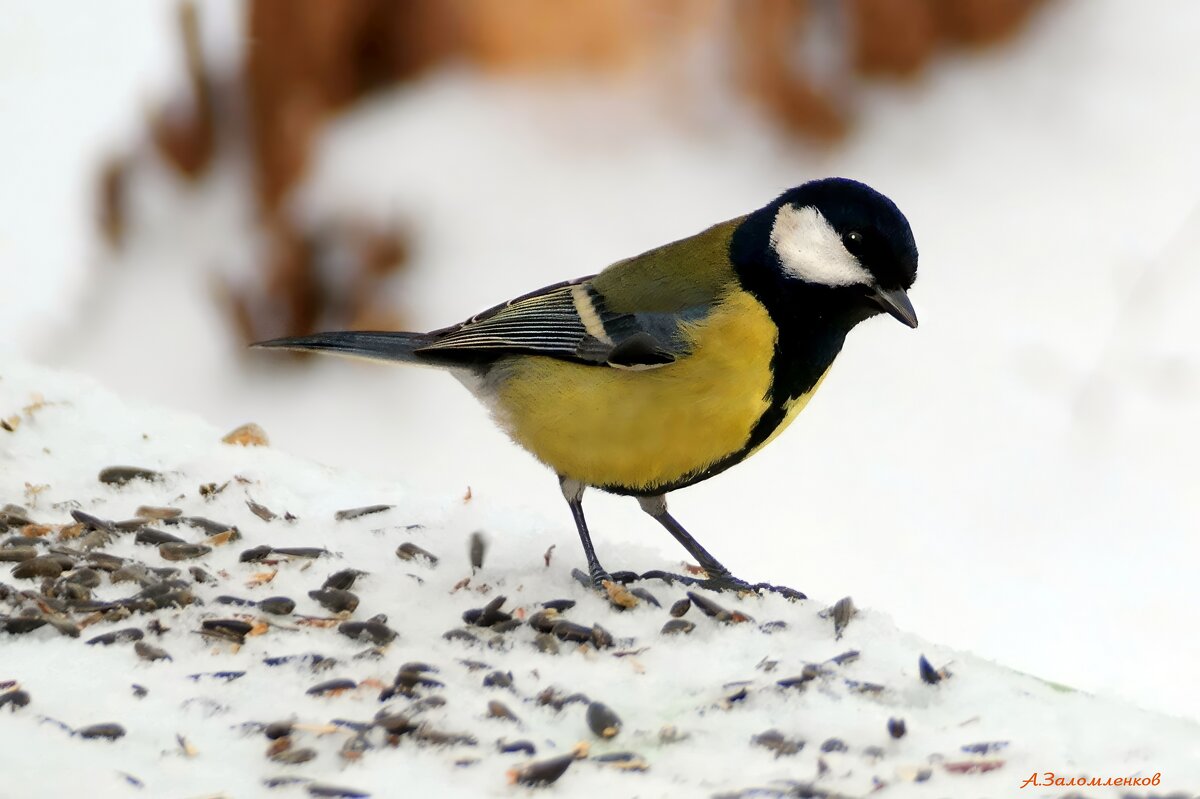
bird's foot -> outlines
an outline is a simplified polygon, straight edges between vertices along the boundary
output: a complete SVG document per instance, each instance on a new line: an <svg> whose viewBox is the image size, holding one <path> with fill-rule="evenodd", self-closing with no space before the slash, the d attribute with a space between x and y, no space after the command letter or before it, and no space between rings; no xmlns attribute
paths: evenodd
<svg viewBox="0 0 1200 799"><path fill-rule="evenodd" d="M603 593L607 592L604 585L606 582L623 584L630 581L630 575L634 580L637 576L630 572L618 572L616 576L610 574L602 568L597 567L590 570L588 574L577 568L572 569L572 577L583 586Z"/></svg>
<svg viewBox="0 0 1200 799"><path fill-rule="evenodd" d="M716 591L733 591L739 593L758 593L765 591L778 594L786 598L795 600L808 598L803 592L784 586L779 586L764 582L752 584L735 577L728 572L709 572L705 578L683 575L657 570L653 570L642 574L638 579L642 580L659 579L669 584L677 582L684 585L698 587Z"/></svg>

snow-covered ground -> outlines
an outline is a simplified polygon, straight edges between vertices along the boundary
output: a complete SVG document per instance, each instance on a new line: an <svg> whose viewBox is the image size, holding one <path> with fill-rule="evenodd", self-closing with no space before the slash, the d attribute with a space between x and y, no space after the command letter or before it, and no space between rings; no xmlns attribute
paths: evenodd
<svg viewBox="0 0 1200 799"><path fill-rule="evenodd" d="M697 594L743 615L725 624L692 607L674 621L668 611L687 589L654 581L641 585L657 599L623 611L570 578L578 547L520 511L455 495L420 492L298 459L276 449L222 443L222 431L189 416L123 402L90 380L0 361L0 415L14 431L0 430L0 496L22 499L27 518L46 526L36 552L66 554L78 568L58 580L20 579L17 563L0 565L0 624L45 617L53 622L23 634L0 634L0 798L61 797L437 796L462 797L529 795L509 785L511 773L579 751L553 792L570 796L881 797L1008 796L1190 796L1200 781L1200 726L1040 680L898 630L884 610L863 607L838 632L825 600ZM110 535L69 528L81 510L103 525L131 518L141 505L170 506L241 533L193 560L166 559L156 547L137 543L131 526ZM58 611L18 591L93 584L92 599L110 603L155 591L174 578L187 593L158 611ZM573 600L560 617L611 633L612 646L540 640L531 619L545 601ZM364 571L351 588L361 603L337 617L308 595L344 568ZM381 647L340 634L338 624L377 616L398 636ZM519 620L509 631L464 625L461 614L495 601ZM619 719L615 736L604 738L591 729L588 700L605 704ZM102 484L100 472L117 464L154 470L159 479ZM205 621L245 621L244 643L200 635ZM255 602L278 596L295 600L294 612L273 616L254 606L221 603L221 595ZM205 541L206 530L148 520L146 526L195 542ZM479 570L468 562L468 540L476 529L489 541ZM318 557L243 554L257 548L310 547ZM921 656L950 675L932 685L920 679ZM179 571L117 581L133 564ZM439 560L402 560L392 553L408 542ZM85 737L84 730L115 723L123 733L115 740ZM340 521L338 511L381 503L393 508ZM92 643L98 636L134 628L139 642ZM662 565L655 550L634 546L627 559ZM1098 780L1103 787L1068 788L1046 772L1063 779ZM667 622L694 624L690 633L663 635ZM381 699L402 671L407 692ZM498 744L521 741L535 752L501 752ZM170 660L141 657L147 644L166 652ZM348 681L327 694L309 691L332 680ZM105 564L100 552L126 561Z"/></svg>
<svg viewBox="0 0 1200 799"><path fill-rule="evenodd" d="M1051 3L1016 44L993 53L944 59L919 85L863 88L860 125L846 146L822 154L781 142L744 109L680 100L664 116L649 111L642 91L489 82L451 73L376 99L331 129L301 204L308 214L332 214L349 207L411 221L420 236L412 267L395 288L395 302L417 328L446 324L527 289L578 274L760 205L785 186L827 173L860 177L892 196L910 217L923 253L914 298L922 326L913 333L882 319L856 331L823 390L789 433L739 469L672 497L675 515L740 575L790 584L825 599L848 595L920 635L1048 679L1180 716L1200 719L1200 634L1194 602L1200 474L1200 323L1191 300L1199 289L1200 199L1199 9L1192 3L1079 2ZM0 260L4 287L25 286L0 315L7 330L62 331L48 342L23 332L20 349L31 358L91 374L123 394L194 412L225 428L252 418L267 426L279 448L400 483L422 496L475 495L467 512L511 521L510 535L555 540L560 557L574 557L572 524L549 474L506 441L463 390L443 375L335 362L296 366L240 352L209 302L212 269L237 269L253 246L236 176L223 171L192 193L152 166L143 166L136 200L141 221L127 254L104 262L88 286L37 283L42 240L57 246L54 202L16 204L4 213L4 242L33 242ZM678 557L674 544L628 501L588 496L601 556L641 570ZM60 229L75 250L83 222Z"/></svg>

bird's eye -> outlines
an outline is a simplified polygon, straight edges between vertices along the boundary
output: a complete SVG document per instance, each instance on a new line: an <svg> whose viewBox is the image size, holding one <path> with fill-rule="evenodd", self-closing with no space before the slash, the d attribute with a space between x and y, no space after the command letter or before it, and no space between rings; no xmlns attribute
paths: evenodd
<svg viewBox="0 0 1200 799"><path fill-rule="evenodd" d="M863 234L858 231L850 231L843 236L843 245L852 253L857 253L862 247L864 240Z"/></svg>

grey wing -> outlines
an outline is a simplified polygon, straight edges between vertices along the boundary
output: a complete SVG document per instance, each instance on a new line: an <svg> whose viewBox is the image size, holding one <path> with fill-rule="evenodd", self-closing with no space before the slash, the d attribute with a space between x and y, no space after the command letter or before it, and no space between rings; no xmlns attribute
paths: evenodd
<svg viewBox="0 0 1200 799"><path fill-rule="evenodd" d="M605 307L604 298L590 283L590 277L554 285L488 310L459 325L435 332L433 341L417 352L442 355L484 356L511 353L537 354L585 363L623 368L651 368L668 364L687 354L687 343L681 328L683 323L700 318L707 312L706 308L690 309L681 313L612 313Z"/></svg>

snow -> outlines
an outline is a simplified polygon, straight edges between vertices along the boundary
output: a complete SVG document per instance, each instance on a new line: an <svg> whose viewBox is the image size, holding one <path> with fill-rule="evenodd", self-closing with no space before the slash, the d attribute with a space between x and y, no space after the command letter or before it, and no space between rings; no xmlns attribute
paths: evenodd
<svg viewBox="0 0 1200 799"><path fill-rule="evenodd" d="M699 592L755 620L725 625L692 609L683 617L697 624L690 636L665 637L659 631L683 587L644 583L663 604L619 611L569 576L580 559L576 544L498 500L418 491L296 458L276 448L222 444L222 431L190 416L123 401L89 379L10 361L0 363L0 416L18 415L14 432L0 431L0 497L21 498L36 523L68 524L72 507L104 519L126 519L141 505L164 505L237 526L243 537L196 561L169 562L123 533L102 551L162 567L200 565L218 581L192 585L195 604L91 624L73 639L47 626L23 635L0 635L0 683L16 681L32 698L25 708L0 710L0 796L301 796L310 781L386 796L404 794L459 797L527 795L505 775L531 758L497 751L497 739L531 741L538 761L567 753L586 741L590 757L575 762L551 791L559 795L671 796L736 795L748 788L776 786L753 796L1013 796L1032 774L1161 780L1158 788L1083 788L1089 797L1161 794L1200 786L1200 726L1058 686L899 630L883 610L862 607L838 637L824 612L832 597L803 601ZM566 619L601 624L618 640L616 649L562 644L559 654L539 652L528 624L502 635L476 627L477 644L445 640L443 632L463 628L461 614L507 596L506 610L533 613L544 600L574 599ZM400 637L378 650L327 628L301 625L301 616L329 617L306 593L343 567L363 569L354 620L382 613ZM355 761L339 754L353 734L343 722L368 722L382 708L407 714L439 731L470 734L478 745L420 745L412 732L390 747L378 728L365 735L369 748ZM604 741L589 731L582 703L556 710L535 699L547 687L609 704L623 722L617 737ZM421 698L377 699L404 662L430 663L443 686L417 689L419 697L442 696L446 704L417 711ZM268 761L264 723L295 721L294 746L314 748L316 759L294 766ZM273 623L240 646L196 634L205 619L239 617ZM134 625L173 657L171 661L141 661L130 644L86 645L93 636ZM329 557L241 564L238 553L259 545L324 547ZM274 617L213 601L217 595L294 597L298 614ZM159 470L164 478L116 487L98 482L99 471L117 463ZM805 743L800 752L778 756L750 740L771 729ZM104 722L120 723L127 733L117 741L84 740L69 730ZM592 759L600 754L630 751L640 754L648 771L622 771ZM263 659L315 653L337 660L319 673L302 661L267 667ZM489 542L482 568L473 574L467 558L468 538L482 528ZM391 553L406 540L434 553L439 562L402 561ZM335 696L308 696L309 687L339 677L361 686ZM139 587L104 579L94 595L108 601L132 595ZM920 681L917 666L922 655L952 675L934 686ZM781 688L777 681L801 674L806 664L822 664L822 672L802 688ZM395 505L383 512L336 522L336 510L380 503ZM265 522L247 509L247 498L296 520ZM633 547L621 559L667 566L652 549ZM482 680L493 670L512 673L512 689L485 687ZM489 700L504 702L518 722L486 717ZM889 718L904 718L907 734L895 740L886 731ZM1068 789L1029 787L1020 795L1061 797ZM2 581L25 590L38 583L13 579L5 563ZM786 793L791 780L829 793ZM882 685L880 693L856 692L849 681ZM205 499L198 487L228 482L222 491ZM829 659L853 649L860 657L838 666ZM268 792L264 781L282 777L296 780ZM198 542L200 530L164 528ZM548 566L542 552L558 544ZM231 681L213 674L245 672ZM151 617L168 629L155 635ZM269 584L253 580L276 570ZM767 634L768 621L786 625ZM472 672L466 660L488 665Z"/></svg>
<svg viewBox="0 0 1200 799"><path fill-rule="evenodd" d="M321 218L357 210L408 223L418 234L414 261L393 287L393 304L415 329L442 326L535 287L577 275L760 205L782 189L809 177L841 174L865 180L894 198L913 223L923 261L912 297L922 324L913 332L883 318L854 331L836 368L797 424L758 456L715 480L671 496L672 512L736 574L790 584L825 599L849 595L924 637L1075 688L1184 718L1200 719L1200 634L1193 601L1200 474L1200 318L1193 313L1200 234L1200 108L1193 96L1200 79L1200 14L1192 3L1077 2L1049 3L1034 26L1008 48L944 58L920 84L864 87L852 99L861 119L845 147L817 152L780 140L747 109L705 97L665 97L654 88L498 81L452 70L366 103L329 130L297 210ZM253 260L252 216L238 175L223 167L193 192L154 164L142 164L136 194L139 221L127 253L91 258L93 284L35 282L57 262L79 270L82 212L59 224L62 203L21 204L2 218L22 222L0 238L25 248L0 258L5 286L34 286L4 313L5 344L37 361L85 372L126 396L193 412L227 429L251 417L269 428L279 448L442 498L475 493L465 514L501 515L516 533L555 542L565 557L575 534L551 475L508 442L466 392L444 375L331 361L294 365L241 351L210 298L212 270L237 273ZM602 559L645 570L680 557L675 545L628 500L588 494L586 506ZM152 71L122 76L77 70L70 81L122 86L128 110ZM57 179L83 186L82 159ZM47 246L73 248L51 259Z"/></svg>

